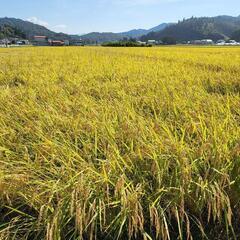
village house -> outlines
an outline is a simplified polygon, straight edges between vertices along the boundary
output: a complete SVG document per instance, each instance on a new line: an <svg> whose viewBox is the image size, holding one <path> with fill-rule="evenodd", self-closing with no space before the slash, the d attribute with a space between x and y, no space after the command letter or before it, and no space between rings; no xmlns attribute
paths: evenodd
<svg viewBox="0 0 240 240"><path fill-rule="evenodd" d="M215 42L211 39L203 39L201 40L196 40L188 41L188 44L197 45L213 45L214 43Z"/></svg>
<svg viewBox="0 0 240 240"><path fill-rule="evenodd" d="M156 40L148 40L148 42L147 43L151 45L156 45L157 44Z"/></svg>
<svg viewBox="0 0 240 240"><path fill-rule="evenodd" d="M51 44L49 45L54 46L64 46L65 45L64 41L58 40L53 40L48 42Z"/></svg>
<svg viewBox="0 0 240 240"><path fill-rule="evenodd" d="M82 39L75 39L71 40L69 44L72 46L84 46L84 41L83 43Z"/></svg>
<svg viewBox="0 0 240 240"><path fill-rule="evenodd" d="M48 37L44 36L34 36L33 42L32 42L34 46L48 46L49 44Z"/></svg>

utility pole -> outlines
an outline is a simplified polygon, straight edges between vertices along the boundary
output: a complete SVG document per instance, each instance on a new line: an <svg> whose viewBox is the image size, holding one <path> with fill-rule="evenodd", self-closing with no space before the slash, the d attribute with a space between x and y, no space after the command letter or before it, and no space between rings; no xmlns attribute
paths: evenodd
<svg viewBox="0 0 240 240"><path fill-rule="evenodd" d="M5 46L7 49L8 45L7 32L7 30L5 24L3 27L4 40L5 42Z"/></svg>

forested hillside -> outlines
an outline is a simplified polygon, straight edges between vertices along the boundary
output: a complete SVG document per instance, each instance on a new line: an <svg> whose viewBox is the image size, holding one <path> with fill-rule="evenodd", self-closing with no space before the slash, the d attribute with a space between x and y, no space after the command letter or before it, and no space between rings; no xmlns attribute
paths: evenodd
<svg viewBox="0 0 240 240"><path fill-rule="evenodd" d="M220 16L216 17L207 17L197 18L193 17L189 19L177 22L179 24L172 25L159 32L152 32L142 37L141 40L145 41L151 39L160 40L165 37L170 37L176 39L176 41L184 41L201 39L208 38L216 40L227 38L231 38L232 34L240 28L240 17Z"/></svg>

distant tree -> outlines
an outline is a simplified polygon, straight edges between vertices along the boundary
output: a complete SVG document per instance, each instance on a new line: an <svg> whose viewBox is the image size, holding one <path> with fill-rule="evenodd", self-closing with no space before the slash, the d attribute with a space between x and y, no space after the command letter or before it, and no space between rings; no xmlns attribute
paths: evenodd
<svg viewBox="0 0 240 240"><path fill-rule="evenodd" d="M129 40L129 42L135 42L136 44L137 40L136 38L132 38L132 36Z"/></svg>
<svg viewBox="0 0 240 240"><path fill-rule="evenodd" d="M148 33L148 34L141 37L141 41L154 40L159 40L167 36L175 38L179 42L195 40L202 39L211 39L214 41L228 37L230 38L233 32L239 30L240 22L240 18L223 16L217 17L205 17L199 18L195 17L188 19L184 19L176 24L170 26L161 31ZM234 35L235 39L238 36Z"/></svg>
<svg viewBox="0 0 240 240"><path fill-rule="evenodd" d="M116 42L111 42L103 43L102 46L107 47L151 47L151 45L147 45L136 43L138 42L124 41L118 41Z"/></svg>
<svg viewBox="0 0 240 240"><path fill-rule="evenodd" d="M236 31L231 35L231 39L238 41L240 41L240 29Z"/></svg>
<svg viewBox="0 0 240 240"><path fill-rule="evenodd" d="M3 38L26 38L26 33L25 35L22 31L15 27L10 26L6 24L4 24L0 26L0 36L1 40Z"/></svg>
<svg viewBox="0 0 240 240"><path fill-rule="evenodd" d="M170 36L165 36L167 37L164 37L160 40L164 43L162 44L171 45L175 45L177 42L175 38Z"/></svg>

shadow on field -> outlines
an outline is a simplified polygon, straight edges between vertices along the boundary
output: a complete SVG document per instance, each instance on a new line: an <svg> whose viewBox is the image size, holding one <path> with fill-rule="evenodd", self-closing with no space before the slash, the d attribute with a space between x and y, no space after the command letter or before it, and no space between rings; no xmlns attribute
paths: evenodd
<svg viewBox="0 0 240 240"><path fill-rule="evenodd" d="M60 240L58 239L47 237L47 223L41 223L38 221L39 213L30 207L25 205L26 206L12 207L7 207L7 206L0 208L0 239L8 240L12 239L21 240L38 240L42 239L55 240ZM182 238L178 231L178 224L174 217L170 216L168 221L169 225L169 238L174 240L179 239L210 240L223 240L230 239L228 240L240 239L240 228L239 230L240 218L236 214L233 220L233 229L225 229L225 224L220 222L216 222L212 219L207 219L207 208L202 214L202 216L198 216L198 220L193 216L189 218L189 222L184 222L182 225ZM102 240L116 240L119 232L111 232L105 233L100 231L100 227L96 225L96 234L92 235L89 233L85 233L82 238L78 235L74 218L68 220L64 226L62 226L61 237L62 240L81 240L79 239L87 240L91 239ZM164 238L156 238L156 230L150 226L149 219L146 218L145 229L149 229L148 238L143 238L142 234L136 235L130 239L135 240L152 239L152 240L163 239ZM129 239L127 227L122 229L122 235L117 239L122 240ZM205 226L204 229L199 228L199 222L203 226ZM1 238L1 232L5 232L4 238ZM7 232L11 229L11 234ZM191 235L187 234L191 232Z"/></svg>

